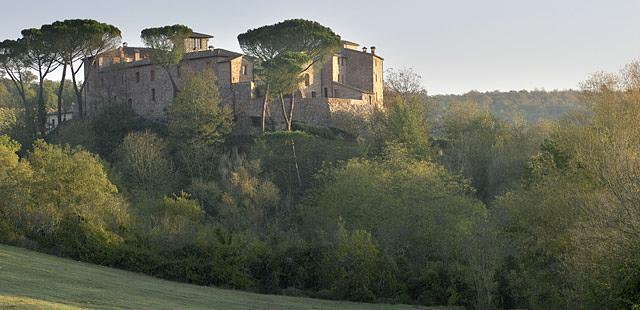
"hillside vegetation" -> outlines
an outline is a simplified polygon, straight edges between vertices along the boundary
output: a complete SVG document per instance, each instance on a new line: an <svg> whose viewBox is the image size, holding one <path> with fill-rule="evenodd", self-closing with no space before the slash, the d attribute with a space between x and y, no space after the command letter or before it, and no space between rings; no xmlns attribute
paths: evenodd
<svg viewBox="0 0 640 310"><path fill-rule="evenodd" d="M484 92L472 91L462 95L436 95L431 97L439 110L443 110L449 106L466 102L473 102L490 111L499 118L506 120L511 120L516 117L520 117L524 119L529 123L535 123L541 120L553 120L561 118L570 112L584 108L584 101L581 97L581 92L573 90L556 90L552 91L538 90L529 91L525 90L504 92L498 91Z"/></svg>
<svg viewBox="0 0 640 310"><path fill-rule="evenodd" d="M545 93L468 94L435 107L416 73L396 70L385 75L385 108L350 116L355 127L347 133L298 124L292 112L281 125L253 124L263 132L251 137L234 137L235 112L223 103L209 72L184 72L174 90L175 100L166 110L166 123L141 119L130 105L102 102L94 118L75 118L50 133L42 128L42 116L48 107L41 83L27 82L40 96L17 87L19 104L2 106L0 133L0 241L88 263L117 268L201 287L165 282L158 285L136 285L126 276L112 276L110 282L102 281L101 267L81 272L70 269L28 280L38 270L57 270L18 256L14 261L23 265L1 267L8 280L0 282L12 303L27 297L60 304L65 298L47 299L42 296L68 296L81 304L112 295L107 304L137 300L130 295L149 296L151 307L200 300L223 300L208 286L262 293L346 301L429 306L458 306L470 309L640 309L640 126L640 61L615 74L597 73L584 82L579 93L562 92L560 101ZM276 46L283 53L261 60L271 100L281 102L280 112L294 111L293 99L286 108L284 97L296 98L303 66L311 56L326 59L339 37L329 29L311 21L293 20L249 31L241 40L248 50L261 51ZM268 300L296 303L294 299L252 299L251 294L229 293L229 304L273 307ZM24 52L59 54L25 45L0 60L21 73ZM179 25L146 31L173 48ZM113 27L93 23L99 33ZM179 293L187 286L198 294ZM579 99L585 107L573 110ZM353 304L327 303L345 308ZM169 57L173 67L180 59Z"/></svg>
<svg viewBox="0 0 640 310"><path fill-rule="evenodd" d="M327 301L313 299L257 294L177 283L158 279L140 274L73 261L10 246L0 245L0 308L7 308L98 309L128 308L133 309L265 309L423 309L425 308L397 305L380 305Z"/></svg>

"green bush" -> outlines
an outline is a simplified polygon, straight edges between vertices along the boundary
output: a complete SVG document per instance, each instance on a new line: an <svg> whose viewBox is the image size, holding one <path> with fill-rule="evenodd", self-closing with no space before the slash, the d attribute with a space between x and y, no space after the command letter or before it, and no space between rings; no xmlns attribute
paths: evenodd
<svg viewBox="0 0 640 310"><path fill-rule="evenodd" d="M100 264L107 264L112 261L115 251L123 242L123 238L98 223L88 221L80 215L75 213L69 212L63 216L54 236L55 248L59 249L61 254L79 260Z"/></svg>
<svg viewBox="0 0 640 310"><path fill-rule="evenodd" d="M114 152L121 143L127 134L133 131L140 131L148 129L160 132L166 131L165 127L161 125L144 119L138 116L132 108L125 104L114 104L108 105L101 109L92 122L93 130L95 137L95 151L104 158L111 160Z"/></svg>
<svg viewBox="0 0 640 310"><path fill-rule="evenodd" d="M428 262L447 262L447 267L467 263L468 244L476 226L484 220L487 214L484 205L471 197L472 190L465 179L448 173L443 167L428 161L416 159L401 148L388 149L386 158L377 160L351 160L334 168L324 169L318 177L319 183L298 213L304 237L314 242L330 242L334 233L345 229L353 231L355 235L345 239L341 256L347 261L357 261L366 257L372 259L377 256L376 260L359 262L356 266L347 265L344 270L353 270L354 274L344 273L340 286L333 288L336 292L351 292L341 297L356 300L371 300L379 298L404 300L407 295L401 283L395 284L383 289L375 290L373 285L365 284L374 282L365 270L358 272L358 268L375 269L371 274L395 274L393 263L380 270L381 261L388 257L395 261L403 261L403 268L407 274L418 274ZM457 286L446 285L454 288L458 297L454 298L453 305L470 305L475 303L475 294L461 294ZM453 293L438 291L441 287L434 287L429 293L447 302ZM417 302L421 294L408 294ZM472 274L467 274L464 283L470 283ZM386 281L395 282L393 275ZM403 275L398 281L406 281ZM344 228L335 223L344 223ZM356 247L348 242L361 245ZM357 251L353 255L348 251ZM455 274L451 269L447 273ZM389 290L396 294L388 294Z"/></svg>
<svg viewBox="0 0 640 310"><path fill-rule="evenodd" d="M379 267L380 254L369 233L363 230L357 230L349 233L341 224L338 234L335 247L331 253L331 255L326 257L323 263L325 270L324 274L331 290L336 298L357 301L371 302L377 299L373 290L373 277L377 272L376 267Z"/></svg>
<svg viewBox="0 0 640 310"><path fill-rule="evenodd" d="M94 125L90 120L74 119L63 123L59 126L52 133L47 136L47 140L49 143L61 145L69 145L73 147L80 146L92 152L97 152L98 148L96 141L97 137L96 133L94 130Z"/></svg>
<svg viewBox="0 0 640 310"><path fill-rule="evenodd" d="M111 256L108 261L107 265L125 269L135 272L140 272L149 274L153 274L157 273L157 269L161 264L163 258L158 252L143 246L134 241L129 240L122 244L113 251Z"/></svg>
<svg viewBox="0 0 640 310"><path fill-rule="evenodd" d="M263 135L256 139L249 151L249 160L260 160L263 170L282 191L287 199L286 203L290 205L294 203L291 199L299 197L314 184L314 174L325 164L331 164L341 160L346 160L366 154L367 150L365 146L349 140L326 139L303 132L275 132Z"/></svg>
<svg viewBox="0 0 640 310"><path fill-rule="evenodd" d="M240 289L244 289L252 287L252 280L246 267L244 257L240 246L236 244L222 244L214 246L208 247L191 245L169 252L163 252L164 260L156 269L156 275L163 278L201 285L212 285L230 288Z"/></svg>
<svg viewBox="0 0 640 310"><path fill-rule="evenodd" d="M134 194L133 197L161 197L171 193L178 182L178 175L175 170L173 162L170 156L168 143L158 135L149 131L142 132L134 132L127 134L122 143L118 147L115 153L115 166L124 181L124 189Z"/></svg>

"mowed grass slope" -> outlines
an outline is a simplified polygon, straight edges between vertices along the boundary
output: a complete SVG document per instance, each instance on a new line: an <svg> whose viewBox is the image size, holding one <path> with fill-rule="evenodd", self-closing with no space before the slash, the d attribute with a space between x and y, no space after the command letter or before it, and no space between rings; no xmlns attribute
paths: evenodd
<svg viewBox="0 0 640 310"><path fill-rule="evenodd" d="M414 309L418 307L399 305L377 305L258 294L191 285L163 280L144 275L111 268L78 262L10 246L0 245L0 308L55 309L111 309L115 308L126 309L321 309Z"/></svg>

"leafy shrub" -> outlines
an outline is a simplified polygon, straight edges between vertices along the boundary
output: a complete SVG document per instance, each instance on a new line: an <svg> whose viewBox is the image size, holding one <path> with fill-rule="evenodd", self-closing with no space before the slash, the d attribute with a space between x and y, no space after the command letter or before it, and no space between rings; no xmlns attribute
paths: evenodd
<svg viewBox="0 0 640 310"><path fill-rule="evenodd" d="M288 199L297 198L313 185L313 175L326 163L334 163L341 160L346 160L363 155L367 152L366 147L354 141L347 140L327 139L302 132L275 132L260 136L251 147L249 154L249 160L260 160L263 169L270 177L272 181L286 194Z"/></svg>
<svg viewBox="0 0 640 310"><path fill-rule="evenodd" d="M333 291L333 295L339 299L370 302L375 300L376 296L372 290L372 283L380 255L379 251L373 242L371 235L367 232L363 230L357 230L349 233L342 225L339 229L335 247L331 256L326 257L325 268L328 268L324 274L328 277L327 281L331 283L329 288Z"/></svg>
<svg viewBox="0 0 640 310"><path fill-rule="evenodd" d="M115 186L109 181L99 158L81 149L51 145L37 140L27 158L18 162L17 156L9 154L19 147L14 143L1 143L0 148L1 159L5 163L0 170L0 193L2 200L0 211L7 222L14 226L13 231L36 241L46 248L57 247L63 254L91 261L104 261L108 256L108 252L123 240L119 235L125 233L128 223L128 215L126 207L117 194Z"/></svg>
<svg viewBox="0 0 640 310"><path fill-rule="evenodd" d="M150 129L163 132L164 128L160 125L144 119L138 116L132 108L125 104L112 104L104 107L99 112L93 120L92 124L95 135L95 144L96 152L105 158L111 160L114 152L121 143L127 134L133 131L141 131L145 129Z"/></svg>
<svg viewBox="0 0 640 310"><path fill-rule="evenodd" d="M124 241L122 237L97 223L88 221L80 215L72 212L68 212L63 216L54 236L55 243L55 247L60 249L60 254L79 260L91 262L99 264L105 264L111 261L115 251Z"/></svg>
<svg viewBox="0 0 640 310"><path fill-rule="evenodd" d="M472 191L466 180L448 173L443 167L428 161L416 159L401 148L388 149L386 158L377 160L351 160L334 168L323 170L319 176L319 186L315 188L299 213L306 239L318 242L329 242L334 233L345 229L357 232L354 236L342 234L342 241L345 260L357 260L363 257L378 257L375 261L361 262L357 266L343 267L357 271L357 267L364 266L374 270L386 256L398 260L403 260L407 274L419 273L425 264L432 262L448 262L448 266L465 263L465 255L468 241L474 229L486 216L484 205L470 197ZM342 297L357 300L371 300L379 297L403 299L406 295L401 285L391 285L385 289L396 293L394 297L385 294L383 289L374 290L373 286L362 284L375 282L362 271L353 275L345 274L341 286L335 292L342 292L348 289L356 295ZM475 296L468 294L455 300L456 305L473 304ZM438 296L439 300L448 300L452 293L435 289L430 293ZM392 273L395 267L391 263L387 272L384 267L371 274ZM358 256L350 257L349 251L354 251ZM335 223L344 223L344 228ZM359 244L359 248L349 243ZM367 251L360 254L356 251ZM416 298L420 296L408 294Z"/></svg>
<svg viewBox="0 0 640 310"><path fill-rule="evenodd" d="M72 119L72 120L62 123L47 137L47 141L52 144L65 145L67 144L73 147L80 146L92 152L97 152L98 148L96 141L97 136L94 130L94 126L92 122L88 120L76 119Z"/></svg>
<svg viewBox="0 0 640 310"><path fill-rule="evenodd" d="M135 132L127 134L122 143L118 148L115 153L116 162L115 166L124 180L124 188L134 193L134 197L139 196L147 197L162 196L171 193L175 186L177 179L177 174L174 168L173 162L170 156L168 143L158 135L149 131Z"/></svg>
<svg viewBox="0 0 640 310"><path fill-rule="evenodd" d="M201 285L212 285L240 289L245 289L252 286L252 280L245 265L244 256L240 244L235 242L207 247L191 245L168 252L162 253L165 257L164 261L157 267L156 275L168 279L191 283Z"/></svg>
<svg viewBox="0 0 640 310"><path fill-rule="evenodd" d="M207 229L202 224L204 217L204 212L197 201L191 199L187 193L181 193L174 196L164 198L160 200L151 200L139 203L135 207L136 226L133 233L137 235L142 246L151 248L155 251L177 249L193 244L201 231Z"/></svg>

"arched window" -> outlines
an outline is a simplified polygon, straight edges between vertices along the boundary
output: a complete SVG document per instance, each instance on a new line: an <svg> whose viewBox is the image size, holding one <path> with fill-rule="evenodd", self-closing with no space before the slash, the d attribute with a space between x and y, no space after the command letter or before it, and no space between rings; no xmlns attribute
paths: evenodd
<svg viewBox="0 0 640 310"><path fill-rule="evenodd" d="M310 86L310 75L307 73L304 78L305 78L305 86Z"/></svg>

